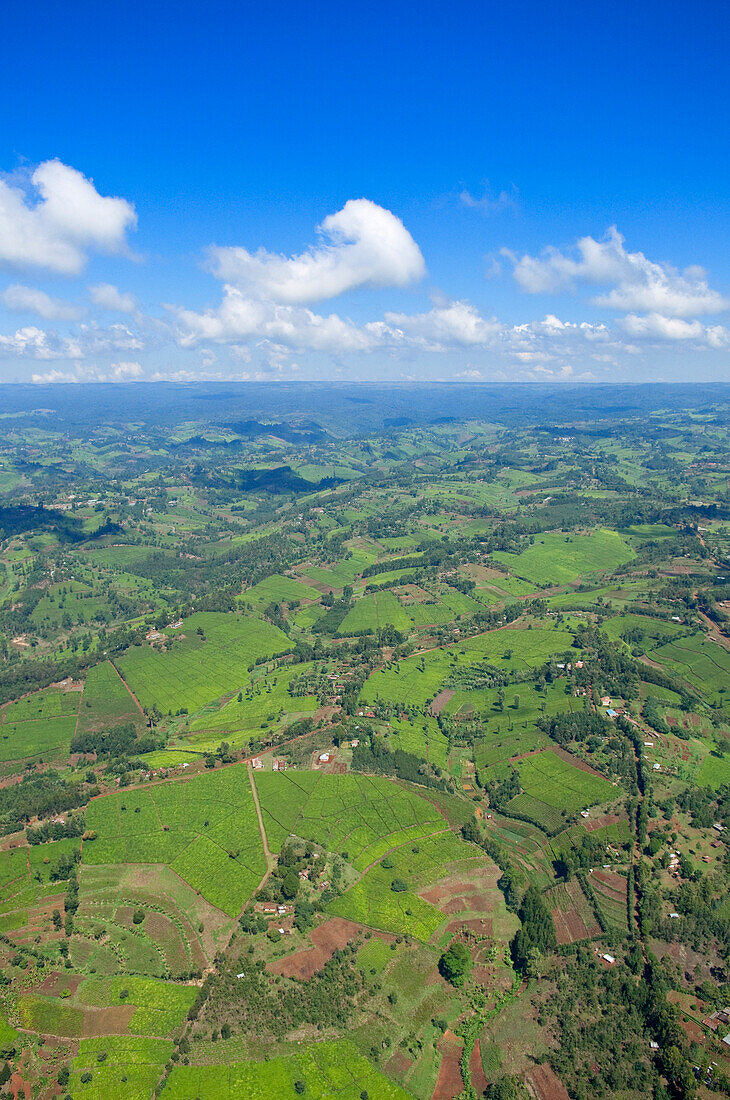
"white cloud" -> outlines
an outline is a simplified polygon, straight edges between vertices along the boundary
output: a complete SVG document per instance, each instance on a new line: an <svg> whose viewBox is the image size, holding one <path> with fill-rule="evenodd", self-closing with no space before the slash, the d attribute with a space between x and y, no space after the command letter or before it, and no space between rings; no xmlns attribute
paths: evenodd
<svg viewBox="0 0 730 1100"><path fill-rule="evenodd" d="M0 354L10 357L29 358L40 360L77 359L83 357L76 338L60 338L54 333L49 333L34 326L28 326L8 335L0 334Z"/></svg>
<svg viewBox="0 0 730 1100"><path fill-rule="evenodd" d="M3 304L9 309L16 312L32 312L46 320L77 320L81 315L81 311L71 303L53 298L39 289L15 284L8 287L0 296Z"/></svg>
<svg viewBox="0 0 730 1100"><path fill-rule="evenodd" d="M116 286L106 283L89 286L90 297L93 303L103 309L110 311L132 313L137 309L137 301L131 293L121 293Z"/></svg>
<svg viewBox="0 0 730 1100"><path fill-rule="evenodd" d="M419 343L441 347L446 346L466 346L485 345L501 329L498 323L484 320L474 306L465 301L455 301L437 305L429 312L413 315L389 312L385 313L385 320L390 329L396 329L401 336L409 337Z"/></svg>
<svg viewBox="0 0 730 1100"><path fill-rule="evenodd" d="M40 164L25 183L18 186L0 178L0 262L15 268L39 267L68 275L78 274L85 266L88 252L93 250L109 253L127 252L126 232L136 226L137 217L133 206L123 198L101 196L92 182L77 170L55 159Z"/></svg>
<svg viewBox="0 0 730 1100"><path fill-rule="evenodd" d="M138 380L144 375L143 367L138 362L120 362L113 363L107 368L86 364L77 366L73 370L65 371L54 369L41 373L33 373L32 382L38 384L62 383L105 382L124 382Z"/></svg>
<svg viewBox="0 0 730 1100"><path fill-rule="evenodd" d="M517 189L513 186L510 191L503 190L496 194L492 193L487 182L481 195L474 195L467 189L463 189L459 195L460 202L469 208L477 210L484 214L492 214L509 209L515 209L517 205Z"/></svg>
<svg viewBox="0 0 730 1100"><path fill-rule="evenodd" d="M730 301L708 285L705 272L696 266L688 267L682 273L671 265L649 260L642 252L627 252L624 246L624 237L612 226L600 242L587 235L576 243L577 258L554 248L546 248L539 257L525 255L518 257L507 250L502 251L513 262L515 279L522 288L531 293L553 293L574 288L578 282L611 288L593 298L595 305L620 310L658 313L670 317L686 317L701 313L717 313L730 307Z"/></svg>
<svg viewBox="0 0 730 1100"><path fill-rule="evenodd" d="M389 211L366 199L348 200L341 211L327 217L318 228L323 241L300 255L288 257L261 250L253 254L243 247L211 248L211 258L214 272L218 277L254 298L292 305L298 305L331 298L360 287L405 286L423 277L426 266L419 248L399 218Z"/></svg>
<svg viewBox="0 0 730 1100"><path fill-rule="evenodd" d="M178 341L185 347L204 341L224 343L257 338L277 341L292 347L334 351L368 350L375 342L371 333L334 314L323 316L304 308L278 304L249 298L234 286L225 285L222 305L216 310L209 310L203 313L173 308L183 329Z"/></svg>
<svg viewBox="0 0 730 1100"><path fill-rule="evenodd" d="M693 341L714 349L730 347L730 331L721 325L705 326L699 320L688 321L674 317L667 317L657 313L652 313L644 316L629 314L621 322L625 331L633 337L658 339L665 341Z"/></svg>

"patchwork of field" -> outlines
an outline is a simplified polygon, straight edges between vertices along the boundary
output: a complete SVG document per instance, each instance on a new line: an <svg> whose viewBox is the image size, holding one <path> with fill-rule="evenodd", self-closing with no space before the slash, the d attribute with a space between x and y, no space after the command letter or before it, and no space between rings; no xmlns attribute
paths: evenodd
<svg viewBox="0 0 730 1100"><path fill-rule="evenodd" d="M120 671L142 706L149 708L155 705L163 712L176 711L183 707L192 712L227 692L240 688L248 679L248 665L258 659L284 653L291 649L291 642L281 630L267 622L251 616L207 612L191 615L178 629L165 631L173 645L165 651L146 645L133 647L117 662Z"/></svg>
<svg viewBox="0 0 730 1100"><path fill-rule="evenodd" d="M340 853L360 872L392 848L448 828L447 822L431 803L412 790L386 779L353 773L342 775L288 771L284 773L256 773L255 781L270 850L279 852L288 835L293 834L320 845L328 851Z"/></svg>
<svg viewBox="0 0 730 1100"><path fill-rule="evenodd" d="M595 917L588 899L583 891L577 878L573 878L567 882L556 885L544 894L544 900L552 915L558 944L569 944L600 935L601 929Z"/></svg>
<svg viewBox="0 0 730 1100"><path fill-rule="evenodd" d="M97 833L96 839L84 845L83 864L166 864L213 905L231 916L237 916L266 870L261 837L246 768L241 764L189 778L116 793L94 800L87 809L87 827Z"/></svg>
<svg viewBox="0 0 730 1100"><path fill-rule="evenodd" d="M288 688L292 679L305 677L314 668L310 662L294 665L282 666L250 680L241 692L241 701L235 696L218 709L207 708L191 721L188 728L194 734L204 731L214 731L220 741L220 735L225 734L229 743L235 746L249 741L254 732L264 727L285 724L287 718L314 713L319 705L315 695L291 695ZM201 751L207 748L207 738L203 737L187 738L185 743Z"/></svg>
<svg viewBox="0 0 730 1100"><path fill-rule="evenodd" d="M403 719L393 716L390 720L384 739L391 749L400 749L420 757L437 766L445 769L447 765L450 743L447 737L442 733L435 718L428 716L421 716L411 719Z"/></svg>
<svg viewBox="0 0 730 1100"><path fill-rule="evenodd" d="M143 720L140 710L120 676L112 664L107 661L91 668L86 677L80 708L77 732L82 733L95 732L103 728L131 722L138 723Z"/></svg>
<svg viewBox="0 0 730 1100"><path fill-rule="evenodd" d="M548 748L519 759L515 763L524 793L519 794L507 804L507 811L529 819L550 832L557 832L568 817L589 806L615 799L618 792L612 783L588 770L584 770Z"/></svg>
<svg viewBox="0 0 730 1100"><path fill-rule="evenodd" d="M500 551L495 552L493 556L519 577L537 584L569 584L586 573L610 572L634 556L634 550L618 532L603 527L586 534L576 534L545 533L535 536L534 544L530 545L518 555Z"/></svg>
<svg viewBox="0 0 730 1100"><path fill-rule="evenodd" d="M724 692L730 680L730 652L702 634L696 634L666 644L654 650L651 655L653 659L690 684L701 696L704 700L712 705L722 705Z"/></svg>
<svg viewBox="0 0 730 1100"><path fill-rule="evenodd" d="M70 960L77 971L107 975L130 973L157 975L176 978L204 970L214 954L217 939L229 926L230 921L167 867L136 865L83 866L80 878L79 908L74 919L73 933L68 942Z"/></svg>
<svg viewBox="0 0 730 1100"><path fill-rule="evenodd" d="M309 1044L301 1044L294 1055L271 1057L263 1062L233 1062L221 1065L176 1065L171 1072L165 1093L172 1100L190 1100L191 1096L203 1100L231 1100L244 1097L254 1100L272 1100L296 1095L295 1082L302 1081L306 1087L306 1094L321 1100L359 1100L364 1094L378 1100L407 1100L409 1094L374 1068L348 1039Z"/></svg>
<svg viewBox="0 0 730 1100"><path fill-rule="evenodd" d="M197 987L130 975L111 978L87 978L79 983L75 975L65 980L61 975L52 994L33 992L22 993L18 998L18 1010L23 1027L45 1034L73 1038L88 1036L129 1034L140 1036L166 1038L181 1026L196 994Z"/></svg>
<svg viewBox="0 0 730 1100"><path fill-rule="evenodd" d="M278 574L274 574L244 592L241 599L252 606L256 610L262 610L270 604L289 603L303 601L320 600L320 594L315 588L296 580Z"/></svg>
<svg viewBox="0 0 730 1100"><path fill-rule="evenodd" d="M75 690L65 691L54 687L24 697L3 707L0 711L0 761L14 760L68 752L75 728L81 699L81 692Z"/></svg>
<svg viewBox="0 0 730 1100"><path fill-rule="evenodd" d="M507 627L465 639L461 642L420 655L411 656L372 674L363 686L362 699L369 704L379 699L405 709L424 707L440 690L450 673L485 660L499 667L537 667L554 655L566 652L572 644L573 636L567 630L535 626L532 630Z"/></svg>

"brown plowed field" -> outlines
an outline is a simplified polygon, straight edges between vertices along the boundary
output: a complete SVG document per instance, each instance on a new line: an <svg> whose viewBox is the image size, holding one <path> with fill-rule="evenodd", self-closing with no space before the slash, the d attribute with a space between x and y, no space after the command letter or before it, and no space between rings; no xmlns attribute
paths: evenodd
<svg viewBox="0 0 730 1100"><path fill-rule="evenodd" d="M314 947L301 950L267 965L267 970L288 977L307 981L316 973L321 970L337 949L341 949L358 936L362 926L336 916L327 921L312 931L309 937Z"/></svg>
<svg viewBox="0 0 730 1100"><path fill-rule="evenodd" d="M460 1062L462 1043L448 1030L438 1045L438 1049L443 1053L436 1086L432 1095L432 1100L453 1100L463 1091L464 1085L461 1073Z"/></svg>
<svg viewBox="0 0 730 1100"><path fill-rule="evenodd" d="M528 1081L539 1100L570 1100L569 1093L549 1065L541 1065L534 1068L529 1076Z"/></svg>

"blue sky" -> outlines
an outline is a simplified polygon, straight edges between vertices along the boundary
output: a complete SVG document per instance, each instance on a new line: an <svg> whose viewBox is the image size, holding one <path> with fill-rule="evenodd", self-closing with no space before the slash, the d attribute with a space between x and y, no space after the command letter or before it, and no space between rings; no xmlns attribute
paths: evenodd
<svg viewBox="0 0 730 1100"><path fill-rule="evenodd" d="M730 380L730 288L727 120L727 9L715 3L545 3L196 4L42 3L5 12L0 61L0 380L204 378L293 378L536 380Z"/></svg>

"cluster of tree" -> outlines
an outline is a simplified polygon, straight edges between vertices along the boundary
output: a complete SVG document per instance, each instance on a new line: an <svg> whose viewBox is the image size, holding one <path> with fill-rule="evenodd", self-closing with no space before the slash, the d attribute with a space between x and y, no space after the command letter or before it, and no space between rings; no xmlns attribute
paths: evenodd
<svg viewBox="0 0 730 1100"><path fill-rule="evenodd" d="M206 1019L211 1020L225 1020L234 1033L252 1033L261 1038L269 1036L283 1039L287 1033L305 1025L321 1030L329 1028L347 1029L356 998L363 992L364 978L356 963L356 944L335 952L322 969L306 982L273 983L263 961L258 961L246 954L229 968L225 968L211 986L210 998L206 1008Z"/></svg>
<svg viewBox="0 0 730 1100"><path fill-rule="evenodd" d="M105 728L98 731L75 734L71 742L71 752L94 754L100 759L107 759L134 756L153 751L163 746L164 742L149 732L140 733L134 723L127 723Z"/></svg>
<svg viewBox="0 0 730 1100"><path fill-rule="evenodd" d="M539 890L534 886L530 886L523 897L519 911L519 915L522 925L513 938L511 948L515 969L530 976L537 960L556 946L555 930L552 918Z"/></svg>
<svg viewBox="0 0 730 1100"><path fill-rule="evenodd" d="M443 790L449 789L449 782L441 774L440 769L432 767L424 760L412 754L400 749L392 751L377 737L372 734L369 738L361 740L360 744L353 749L352 769L369 773L390 775L425 786Z"/></svg>
<svg viewBox="0 0 730 1100"><path fill-rule="evenodd" d="M18 783L0 789L0 835L18 831L33 817L43 818L62 814L82 806L100 792L98 786L66 779L54 770L50 769L42 773L29 773Z"/></svg>
<svg viewBox="0 0 730 1100"><path fill-rule="evenodd" d="M65 820L47 821L42 822L35 826L26 828L26 838L30 846L67 838L75 838L80 837L84 834L85 826L85 819L83 814L68 815Z"/></svg>

